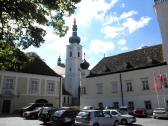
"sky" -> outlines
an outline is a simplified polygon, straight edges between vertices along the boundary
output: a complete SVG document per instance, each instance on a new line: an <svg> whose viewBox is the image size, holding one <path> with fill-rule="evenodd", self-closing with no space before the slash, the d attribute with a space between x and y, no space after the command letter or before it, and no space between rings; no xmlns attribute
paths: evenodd
<svg viewBox="0 0 168 126"><path fill-rule="evenodd" d="M72 27L74 18L75 16L78 28L78 35L81 39L80 43L83 47L82 52L86 54L85 58L90 64L89 69L92 69L103 57L113 56L118 54L135 50L142 48L146 46L150 46L160 44L162 43L161 35L157 19L154 8L154 0L81 0L81 2L77 5L77 9L75 14L68 18L65 18L66 24L69 28L69 30L65 36L61 38L53 33L53 31L50 27L45 27L47 34L45 37L45 43L39 48L30 47L23 52L35 52L45 61L47 65L53 68L57 65L57 60L60 55L63 63L65 63L66 57L66 47L69 43L69 38L72 34Z"/></svg>

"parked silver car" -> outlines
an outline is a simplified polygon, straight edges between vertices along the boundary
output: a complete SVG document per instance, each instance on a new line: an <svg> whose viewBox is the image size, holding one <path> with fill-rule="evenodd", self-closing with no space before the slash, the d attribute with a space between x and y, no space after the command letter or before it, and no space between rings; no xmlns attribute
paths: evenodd
<svg viewBox="0 0 168 126"><path fill-rule="evenodd" d="M103 111L112 115L112 116L117 118L118 119L120 124L126 125L127 124L131 124L135 122L136 122L136 118L133 116L128 114L127 112L121 111L114 109L108 109Z"/></svg>
<svg viewBox="0 0 168 126"><path fill-rule="evenodd" d="M155 108L153 111L153 116L155 119L158 118L168 118L168 109L164 108Z"/></svg>
<svg viewBox="0 0 168 126"><path fill-rule="evenodd" d="M93 106L84 106L82 110L91 110L96 108Z"/></svg>
<svg viewBox="0 0 168 126"><path fill-rule="evenodd" d="M118 126L119 122L117 118L112 116L109 114L108 114L101 110L85 110L80 112L79 112L77 116L76 117L75 122L75 126Z"/></svg>

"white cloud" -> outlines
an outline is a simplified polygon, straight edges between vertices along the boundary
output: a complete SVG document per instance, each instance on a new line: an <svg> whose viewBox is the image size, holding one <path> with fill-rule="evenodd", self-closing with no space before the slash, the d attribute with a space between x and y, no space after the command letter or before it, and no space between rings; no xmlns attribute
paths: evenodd
<svg viewBox="0 0 168 126"><path fill-rule="evenodd" d="M107 42L99 40L92 40L90 44L90 51L96 54L101 53L105 53L114 49L115 47L114 43L112 42L105 41Z"/></svg>
<svg viewBox="0 0 168 126"><path fill-rule="evenodd" d="M151 20L151 18L149 17L141 17L140 20L136 21L135 19L131 18L127 18L127 21L122 24L124 28L128 28L128 30L130 34L136 31L141 28L142 28L147 25L148 25Z"/></svg>
<svg viewBox="0 0 168 126"><path fill-rule="evenodd" d="M132 17L138 14L138 12L134 10L130 10L132 11L124 12L119 16L118 15L114 13L105 17L103 21L104 21L103 24L103 29L102 27L101 32L105 34L105 38L114 38L120 36L128 35L128 31L129 33L130 34L131 34L136 31L144 27L149 24L149 23L151 20L151 18L146 16L142 17L138 20Z"/></svg>
<svg viewBox="0 0 168 126"><path fill-rule="evenodd" d="M120 21L123 21L121 20L126 19L133 16L137 14L138 12L134 10L126 12L123 12L119 17L116 12L113 12L113 14L105 16L103 24L103 26L109 25L113 25L111 24L116 23L119 25L120 25Z"/></svg>
<svg viewBox="0 0 168 126"><path fill-rule="evenodd" d="M143 42L137 49L142 49L144 46Z"/></svg>
<svg viewBox="0 0 168 126"><path fill-rule="evenodd" d="M93 19L103 19L103 18L107 11L113 7L117 2L119 0L113 0L109 3L105 1L107 0L84 0L80 2L77 7L78 7L78 11L76 15L76 16L79 21L78 25L79 24L80 25L84 25L84 26L89 24L92 20Z"/></svg>
<svg viewBox="0 0 168 126"><path fill-rule="evenodd" d="M118 16L114 15L109 15L104 18L103 26L110 25L117 22L118 23L119 23L119 19L120 20Z"/></svg>
<svg viewBox="0 0 168 126"><path fill-rule="evenodd" d="M123 34L122 33L124 29L125 28L123 28L119 26L120 27L115 26L117 27L113 26L108 25L108 26L103 27L101 30L101 32L105 34L105 38L113 38L119 35L119 34Z"/></svg>
<svg viewBox="0 0 168 126"><path fill-rule="evenodd" d="M128 12L124 12L120 15L120 19L123 19L131 17L137 14L138 12L133 10Z"/></svg>
<svg viewBox="0 0 168 126"><path fill-rule="evenodd" d="M122 46L126 45L126 40L124 39L122 39L118 41L118 44Z"/></svg>
<svg viewBox="0 0 168 126"><path fill-rule="evenodd" d="M129 47L125 46L120 49L123 51L125 51L129 49L127 48Z"/></svg>
<svg viewBox="0 0 168 126"><path fill-rule="evenodd" d="M51 29L47 29L47 36L46 34L45 39L47 43L45 43L45 51L49 51L56 52L57 54L62 56L65 55L66 49L66 45L67 45L69 41L69 37L71 36L71 30L69 30L67 34L65 35L67 36L61 37L60 37L54 33Z"/></svg>

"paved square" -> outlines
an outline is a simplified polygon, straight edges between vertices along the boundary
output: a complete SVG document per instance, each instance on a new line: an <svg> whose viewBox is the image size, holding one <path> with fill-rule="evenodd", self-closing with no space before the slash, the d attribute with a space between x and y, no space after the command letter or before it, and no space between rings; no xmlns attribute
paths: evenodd
<svg viewBox="0 0 168 126"><path fill-rule="evenodd" d="M37 120L27 120L21 117L13 116L1 116L0 119L0 126L44 126L42 122ZM137 122L134 124L130 126L168 126L168 120L164 119L160 119L146 118L137 118Z"/></svg>

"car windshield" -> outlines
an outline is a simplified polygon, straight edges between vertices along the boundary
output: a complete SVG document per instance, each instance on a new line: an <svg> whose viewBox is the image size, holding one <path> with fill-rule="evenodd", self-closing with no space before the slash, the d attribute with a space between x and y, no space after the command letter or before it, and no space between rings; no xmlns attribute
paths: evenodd
<svg viewBox="0 0 168 126"><path fill-rule="evenodd" d="M87 112L81 111L83 112L79 112L78 115L79 116L85 118L87 118L88 117L90 113L88 112Z"/></svg>
<svg viewBox="0 0 168 126"><path fill-rule="evenodd" d="M137 108L134 110L140 111L144 111L146 109L142 108Z"/></svg>
<svg viewBox="0 0 168 126"><path fill-rule="evenodd" d="M165 111L167 109L163 108L157 108L154 110L161 111Z"/></svg>
<svg viewBox="0 0 168 126"><path fill-rule="evenodd" d="M36 107L35 110L38 111L43 107Z"/></svg>
<svg viewBox="0 0 168 126"><path fill-rule="evenodd" d="M33 104L34 103L30 103L24 107L22 108L27 108Z"/></svg>
<svg viewBox="0 0 168 126"><path fill-rule="evenodd" d="M51 109L47 107L43 107L42 109L42 113L47 113L49 109L50 110Z"/></svg>
<svg viewBox="0 0 168 126"><path fill-rule="evenodd" d="M56 111L53 115L57 117L61 117L62 115L66 110L58 110L60 111Z"/></svg>

